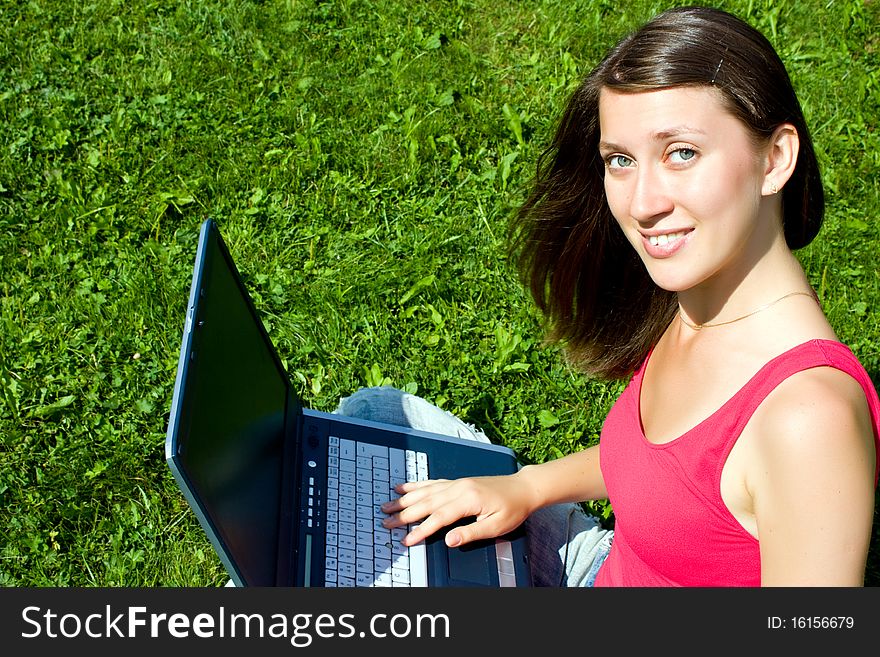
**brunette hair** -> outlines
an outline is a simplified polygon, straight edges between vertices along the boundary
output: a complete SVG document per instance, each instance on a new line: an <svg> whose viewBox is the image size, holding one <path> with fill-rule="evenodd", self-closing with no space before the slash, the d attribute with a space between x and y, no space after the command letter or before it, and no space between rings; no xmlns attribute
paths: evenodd
<svg viewBox="0 0 880 657"><path fill-rule="evenodd" d="M791 250L807 246L820 230L824 212L824 197L818 164L803 114L784 64L767 39L757 30L728 12L704 7L680 7L663 12L620 41L583 80L568 101L549 147L540 155L531 193L512 219L510 252L523 280L548 322L548 339L562 343L569 362L589 374L603 378L625 378L639 365L677 312L676 294L657 287L611 215L604 192L604 164L599 154L599 96L602 89L631 93L683 86L717 88L728 110L743 123L757 141L766 140L781 123L791 123L798 131L800 147L795 171L781 191L784 235Z"/></svg>

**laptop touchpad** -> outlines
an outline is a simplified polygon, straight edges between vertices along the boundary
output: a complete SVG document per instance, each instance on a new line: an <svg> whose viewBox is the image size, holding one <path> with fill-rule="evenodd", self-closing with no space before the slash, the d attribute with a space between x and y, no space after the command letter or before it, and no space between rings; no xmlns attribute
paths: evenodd
<svg viewBox="0 0 880 657"><path fill-rule="evenodd" d="M449 559L449 571L450 579L465 583L469 583L487 586L492 584L489 575L489 554L488 543L483 540L457 548L448 549Z"/></svg>

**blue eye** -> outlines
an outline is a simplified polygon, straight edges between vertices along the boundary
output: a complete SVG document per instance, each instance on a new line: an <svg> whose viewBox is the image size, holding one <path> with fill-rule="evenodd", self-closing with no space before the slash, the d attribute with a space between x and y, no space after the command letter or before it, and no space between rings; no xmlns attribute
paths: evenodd
<svg viewBox="0 0 880 657"><path fill-rule="evenodd" d="M632 159L623 155L618 154L610 156L607 160L608 167L615 169L631 167L634 163Z"/></svg>
<svg viewBox="0 0 880 657"><path fill-rule="evenodd" d="M680 148L675 150L670 153L670 158L673 162L678 163L685 162L692 159L696 154L694 150L689 148Z"/></svg>

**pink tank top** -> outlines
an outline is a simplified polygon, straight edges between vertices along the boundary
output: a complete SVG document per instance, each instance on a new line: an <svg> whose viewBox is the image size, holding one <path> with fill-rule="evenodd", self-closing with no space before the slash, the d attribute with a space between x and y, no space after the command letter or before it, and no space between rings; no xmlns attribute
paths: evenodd
<svg viewBox="0 0 880 657"><path fill-rule="evenodd" d="M826 365L850 374L863 388L870 409L878 452L875 486L880 472L880 400L868 374L847 346L830 340L813 340L797 346L770 361L714 414L678 438L665 444L652 444L646 440L641 427L639 400L646 359L609 412L600 437L601 468L615 517L615 530L611 550L598 574L595 586L759 586L761 579L758 541L742 528L726 507L720 495L720 477L726 458L756 408L779 383L798 371Z"/></svg>

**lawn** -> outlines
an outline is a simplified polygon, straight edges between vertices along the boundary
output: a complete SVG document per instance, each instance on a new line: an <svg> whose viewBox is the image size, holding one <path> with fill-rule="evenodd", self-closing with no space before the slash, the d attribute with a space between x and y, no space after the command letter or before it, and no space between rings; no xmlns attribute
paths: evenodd
<svg viewBox="0 0 880 657"><path fill-rule="evenodd" d="M584 0L519 2L459 1L144 0L34 0L0 7L0 406L0 586L194 586L223 584L227 577L164 462L164 441L198 228L206 217L217 219L286 365L307 406L328 411L358 386L390 383L412 391L482 427L526 460L543 461L595 443L605 414L624 384L589 379L568 368L555 348L542 345L540 319L505 258L506 222L525 191L567 92L617 38L671 2ZM880 279L878 267L880 188L880 3L867 0L732 1L715 3L746 18L768 35L790 68L818 149L828 200L826 223L816 242L798 253L837 333L880 383ZM880 523L876 522L866 583L880 585ZM594 512L614 517L606 503L595 503Z"/></svg>

